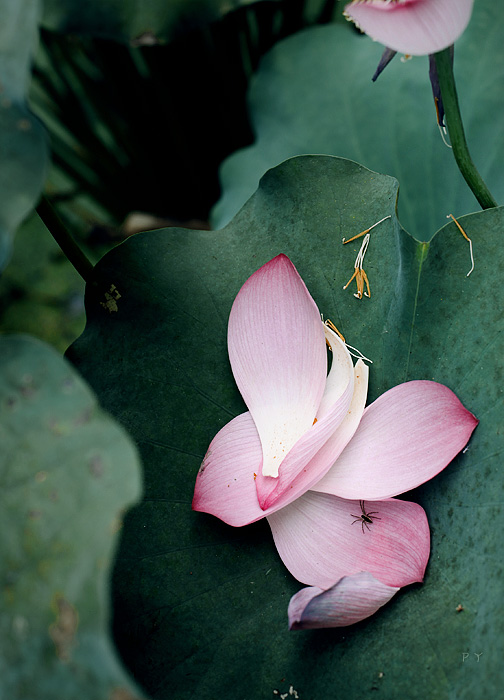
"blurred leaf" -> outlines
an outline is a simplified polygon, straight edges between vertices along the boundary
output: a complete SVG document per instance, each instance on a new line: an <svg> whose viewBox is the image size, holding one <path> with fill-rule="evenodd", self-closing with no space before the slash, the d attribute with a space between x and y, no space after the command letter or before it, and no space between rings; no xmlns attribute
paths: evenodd
<svg viewBox="0 0 504 700"><path fill-rule="evenodd" d="M374 84L371 79L383 50L382 46L339 25L330 25L306 30L278 44L264 59L250 90L250 113L257 137L256 144L231 156L220 169L224 194L212 213L215 226L220 227L229 221L254 191L262 174L286 158L303 153L328 153L355 160L376 171L395 176L401 183L399 214L404 225L419 239L426 240L444 223L447 214L461 215L479 208L476 201L456 167L452 152L443 143L437 127L428 70L428 57L416 57L403 64L397 56ZM504 113L504 49L500 29L504 22L504 5L490 0L477 0L470 26L455 46L455 71L466 132L473 159L497 201L504 201L504 144L501 122L495 115Z"/></svg>
<svg viewBox="0 0 504 700"><path fill-rule="evenodd" d="M39 17L39 0L0 0L0 15L2 19L0 26L0 271L5 265L9 257L12 238L18 225L34 206L41 190L45 178L47 159L47 146L44 129L27 109L25 98L30 72L30 61L37 39L37 28Z"/></svg>
<svg viewBox="0 0 504 700"><path fill-rule="evenodd" d="M193 29L216 19L232 10L258 0L149 0L145 3L134 0L93 0L83 3L79 0L44 0L43 27L62 32L105 37L128 41L134 39L142 43L157 43L169 40L186 30Z"/></svg>
<svg viewBox="0 0 504 700"><path fill-rule="evenodd" d="M0 459L2 556L0 562L3 602L0 630L2 649L0 656L0 696L14 700L94 699L99 700L133 700L138 697L117 659L108 635L108 576L123 509L139 495L139 464L135 449L123 430L99 408L94 396L72 367L51 348L26 336L1 336L0 341L0 437L2 448Z"/></svg>
<svg viewBox="0 0 504 700"><path fill-rule="evenodd" d="M19 227L14 243L11 261L0 278L0 332L30 333L64 353L68 346L82 331L85 321L83 296L84 284L82 279L62 252L55 240L46 230L38 216L34 213Z"/></svg>
<svg viewBox="0 0 504 700"><path fill-rule="evenodd" d="M274 699L274 691L296 690L301 700L374 698L379 688L387 700L495 697L504 681L498 648L503 636L501 567L503 406L501 335L504 323L498 304L488 293L488 279L502 259L503 209L490 210L461 220L474 242L477 269L468 277L469 246L451 222L429 244L419 243L402 230L394 214L398 182L346 160L328 157L301 157L286 162L263 177L258 192L223 231L164 230L138 234L103 257L87 289L87 327L68 353L106 406L131 432L140 448L145 470L145 498L128 516L114 577L115 634L124 659L153 696L169 700ZM399 382L415 378L434 379L450 386L481 421L467 451L413 496L426 508L432 527L432 555L424 585L404 590L376 616L348 629L291 633L287 630L287 606L290 596L301 587L283 568L265 521L235 530L212 517L190 511L195 477L212 436L232 417L245 409L229 369L226 342L227 320L234 297L250 274L281 251L290 255L320 308L356 347L372 359L370 399ZM373 297L359 301L341 287L351 276L359 241L343 248L341 239L358 233L389 213L392 217L373 231L365 263ZM462 664L464 652L483 653L478 663Z"/></svg>

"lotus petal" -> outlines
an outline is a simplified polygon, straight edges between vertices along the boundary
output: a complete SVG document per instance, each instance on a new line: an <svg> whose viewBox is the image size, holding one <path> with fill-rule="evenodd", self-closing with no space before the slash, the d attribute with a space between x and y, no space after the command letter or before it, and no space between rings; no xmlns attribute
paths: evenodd
<svg viewBox="0 0 504 700"><path fill-rule="evenodd" d="M362 31L392 50L412 55L424 55L434 53L446 48L455 42L468 25L473 7L473 0L357 0L345 6L345 13Z"/></svg>
<svg viewBox="0 0 504 700"><path fill-rule="evenodd" d="M267 517L277 549L284 563L294 577L303 583L323 589L329 588L342 577L362 571L368 571L380 581L390 586L399 587L415 582L422 581L430 550L430 535L425 511L418 504L394 499L363 503L367 512L376 514L370 516L373 521L368 524L360 521L361 509L359 502L346 500L329 495L310 491L289 505Z"/></svg>
<svg viewBox="0 0 504 700"><path fill-rule="evenodd" d="M292 597L288 608L289 628L293 630L348 626L360 621L375 613L378 609L389 601L399 589L382 583L375 578L368 572L361 572L340 579L336 584L326 590L315 587L304 588Z"/></svg>
<svg viewBox="0 0 504 700"><path fill-rule="evenodd" d="M312 489L350 499L375 499L388 498L410 490L427 481L443 470L465 446L478 422L474 415L468 411L450 389L436 382L419 380L401 384L384 393L366 409L356 432L330 471Z"/></svg>

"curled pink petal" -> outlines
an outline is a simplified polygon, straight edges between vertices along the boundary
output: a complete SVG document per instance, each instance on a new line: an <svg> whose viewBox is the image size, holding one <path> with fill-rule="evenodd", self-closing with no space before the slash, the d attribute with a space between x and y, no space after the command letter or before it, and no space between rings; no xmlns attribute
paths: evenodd
<svg viewBox="0 0 504 700"><path fill-rule="evenodd" d="M257 496L256 480L260 478L260 468L262 461L262 451L258 433L250 413L246 412L235 418L223 427L211 442L197 476L192 506L194 510L212 514L230 525L237 527L252 523L292 502L308 489L320 476L320 463L315 459L310 462L308 472L303 472L280 497L273 505L264 510L260 507ZM328 468L331 462L326 461L321 465Z"/></svg>
<svg viewBox="0 0 504 700"><path fill-rule="evenodd" d="M452 391L445 386L431 381L413 381L396 386L382 395L366 409L357 431L330 471L312 489L322 492L334 494L347 499L371 499L388 498L410 490L430 479L446 467L467 443L478 421L462 404Z"/></svg>
<svg viewBox="0 0 504 700"><path fill-rule="evenodd" d="M412 55L420 55L433 54L453 44L463 32L469 23L473 7L473 0L389 0L357 0L345 6L345 13L358 27L372 38L393 50Z"/></svg>
<svg viewBox="0 0 504 700"><path fill-rule="evenodd" d="M279 475L276 479L259 473L256 482L258 499L263 511L276 504L279 499L293 487L293 482L300 477L310 484L315 483L330 467L334 460L324 452L325 457L320 459L319 453L336 432L348 414L354 392L354 368L348 351L342 343L339 354L345 356L346 362L338 363L338 352L335 346L332 371L329 376L330 390L326 392L323 411L319 411L320 418L315 421L311 428L302 435L283 460L279 469ZM327 395L336 400L331 406L327 406ZM330 382L331 374L338 374L338 381Z"/></svg>
<svg viewBox="0 0 504 700"><path fill-rule="evenodd" d="M309 491L291 504L267 516L277 549L284 563L294 577L305 584L327 589L344 576L362 571L368 571L378 579L389 586L398 587L422 581L430 550L430 534L426 516L422 508L414 503L392 499L364 503L365 512L370 513L371 523L365 525L360 518L362 514L359 501L351 501L324 494Z"/></svg>
<svg viewBox="0 0 504 700"><path fill-rule="evenodd" d="M354 395L347 412L337 429L322 447L270 506L263 510L258 502L256 484L261 477L262 449L255 424L249 412L236 417L220 430L210 444L197 476L192 509L213 514L232 526L242 526L253 522L289 504L309 489L326 473L351 437L360 419L366 398L368 371L366 366L358 362L355 368L355 384Z"/></svg>
<svg viewBox="0 0 504 700"><path fill-rule="evenodd" d="M360 572L340 579L337 583L327 590L323 590L317 587L304 588L292 597L288 609L289 626L291 630L341 627L354 624L372 615L392 598L399 589L382 583L367 572Z"/></svg>
<svg viewBox="0 0 504 700"><path fill-rule="evenodd" d="M278 476L280 464L295 444L312 426L325 387L327 364L324 334L318 309L291 261L284 255L280 255L264 265L247 280L237 295L230 314L228 332L228 343L230 362L237 385L254 420L260 437L263 453L262 475L272 477Z"/></svg>
<svg viewBox="0 0 504 700"><path fill-rule="evenodd" d="M319 421L329 413L333 406L341 397L347 389L348 385L353 379L353 362L349 352L345 344L335 332L324 324L323 329L326 341L331 349L331 367L325 382L324 391L315 417Z"/></svg>
<svg viewBox="0 0 504 700"><path fill-rule="evenodd" d="M355 377L353 397L347 412L340 424L325 443L283 491L274 502L274 510L268 509L265 514L273 512L290 503L296 498L310 489L315 488L320 479L328 472L353 435L359 424L364 408L367 394L368 378L368 368L362 361L358 361L354 370Z"/></svg>

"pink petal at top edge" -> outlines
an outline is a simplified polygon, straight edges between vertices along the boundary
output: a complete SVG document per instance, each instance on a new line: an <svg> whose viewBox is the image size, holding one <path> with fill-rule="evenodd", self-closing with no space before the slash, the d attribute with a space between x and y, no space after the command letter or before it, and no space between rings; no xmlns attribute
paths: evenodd
<svg viewBox="0 0 504 700"><path fill-rule="evenodd" d="M325 591L317 587L303 588L291 598L288 609L289 626L290 630L311 629L348 626L356 623L372 615L395 595L399 588L385 585L372 576L369 572L362 572L349 576L343 577L334 585Z"/></svg>
<svg viewBox="0 0 504 700"><path fill-rule="evenodd" d="M327 470L334 459L326 456L324 462L317 458L319 452L334 435L348 414L354 392L354 368L349 352L338 337L336 342L332 341L332 366L326 381L326 386L317 415L317 420L296 443L284 458L280 466L278 478L272 478L259 473L256 482L257 493L260 506L264 511L272 506L293 487L293 482L300 478L311 484L316 482Z"/></svg>
<svg viewBox="0 0 504 700"><path fill-rule="evenodd" d="M284 255L279 255L255 272L245 283L237 295L230 314L228 332L228 346L231 365L236 382L256 425L261 441L263 453L263 474L276 475L282 460L298 440L312 425L324 391L327 368L326 348L323 329L317 307L291 261Z"/></svg>
<svg viewBox="0 0 504 700"><path fill-rule="evenodd" d="M412 55L423 55L435 53L453 44L468 26L473 7L473 0L410 0L406 2L394 2L386 3L382 0L358 1L345 6L345 14L352 19L361 30L390 49Z"/></svg>
<svg viewBox="0 0 504 700"><path fill-rule="evenodd" d="M350 499L362 498L369 499L388 498L410 490L429 480L445 468L467 443L478 421L461 403L452 391L443 385L430 381L413 381L396 386L381 396L367 408L355 434L330 471L312 489Z"/></svg>
<svg viewBox="0 0 504 700"><path fill-rule="evenodd" d="M268 516L276 547L283 562L294 577L303 583L325 589L330 587L342 577L363 571L368 571L382 582L390 586L398 587L422 581L430 550L430 534L426 515L422 508L414 503L392 499L374 502L364 501L364 507L372 522L366 526L360 518L361 512L359 501L352 501L310 491L286 507Z"/></svg>

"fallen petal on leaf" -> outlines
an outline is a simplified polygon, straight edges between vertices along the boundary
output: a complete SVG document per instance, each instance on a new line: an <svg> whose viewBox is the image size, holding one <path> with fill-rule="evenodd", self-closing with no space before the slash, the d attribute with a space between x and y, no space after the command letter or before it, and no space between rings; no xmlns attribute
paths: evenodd
<svg viewBox="0 0 504 700"><path fill-rule="evenodd" d="M392 388L367 407L355 434L330 471L313 488L318 491L352 499L371 499L388 498L410 490L431 479L449 464L467 443L478 421L462 404L452 391L445 386L435 382L419 380L404 383Z"/></svg>
<svg viewBox="0 0 504 700"><path fill-rule="evenodd" d="M292 630L326 628L331 627L341 627L354 624L372 615L392 598L399 589L382 583L375 578L368 572L359 573L341 578L336 584L326 590L315 587L304 588L292 597L288 609L289 627Z"/></svg>
<svg viewBox="0 0 504 700"><path fill-rule="evenodd" d="M368 571L387 585L398 587L422 581L430 552L430 533L425 511L415 503L393 499L364 503L365 513L372 513L369 522L363 522L360 503L313 491L309 491L289 505L268 516L276 547L284 563L294 577L305 584L327 589L344 576L362 571Z"/></svg>

